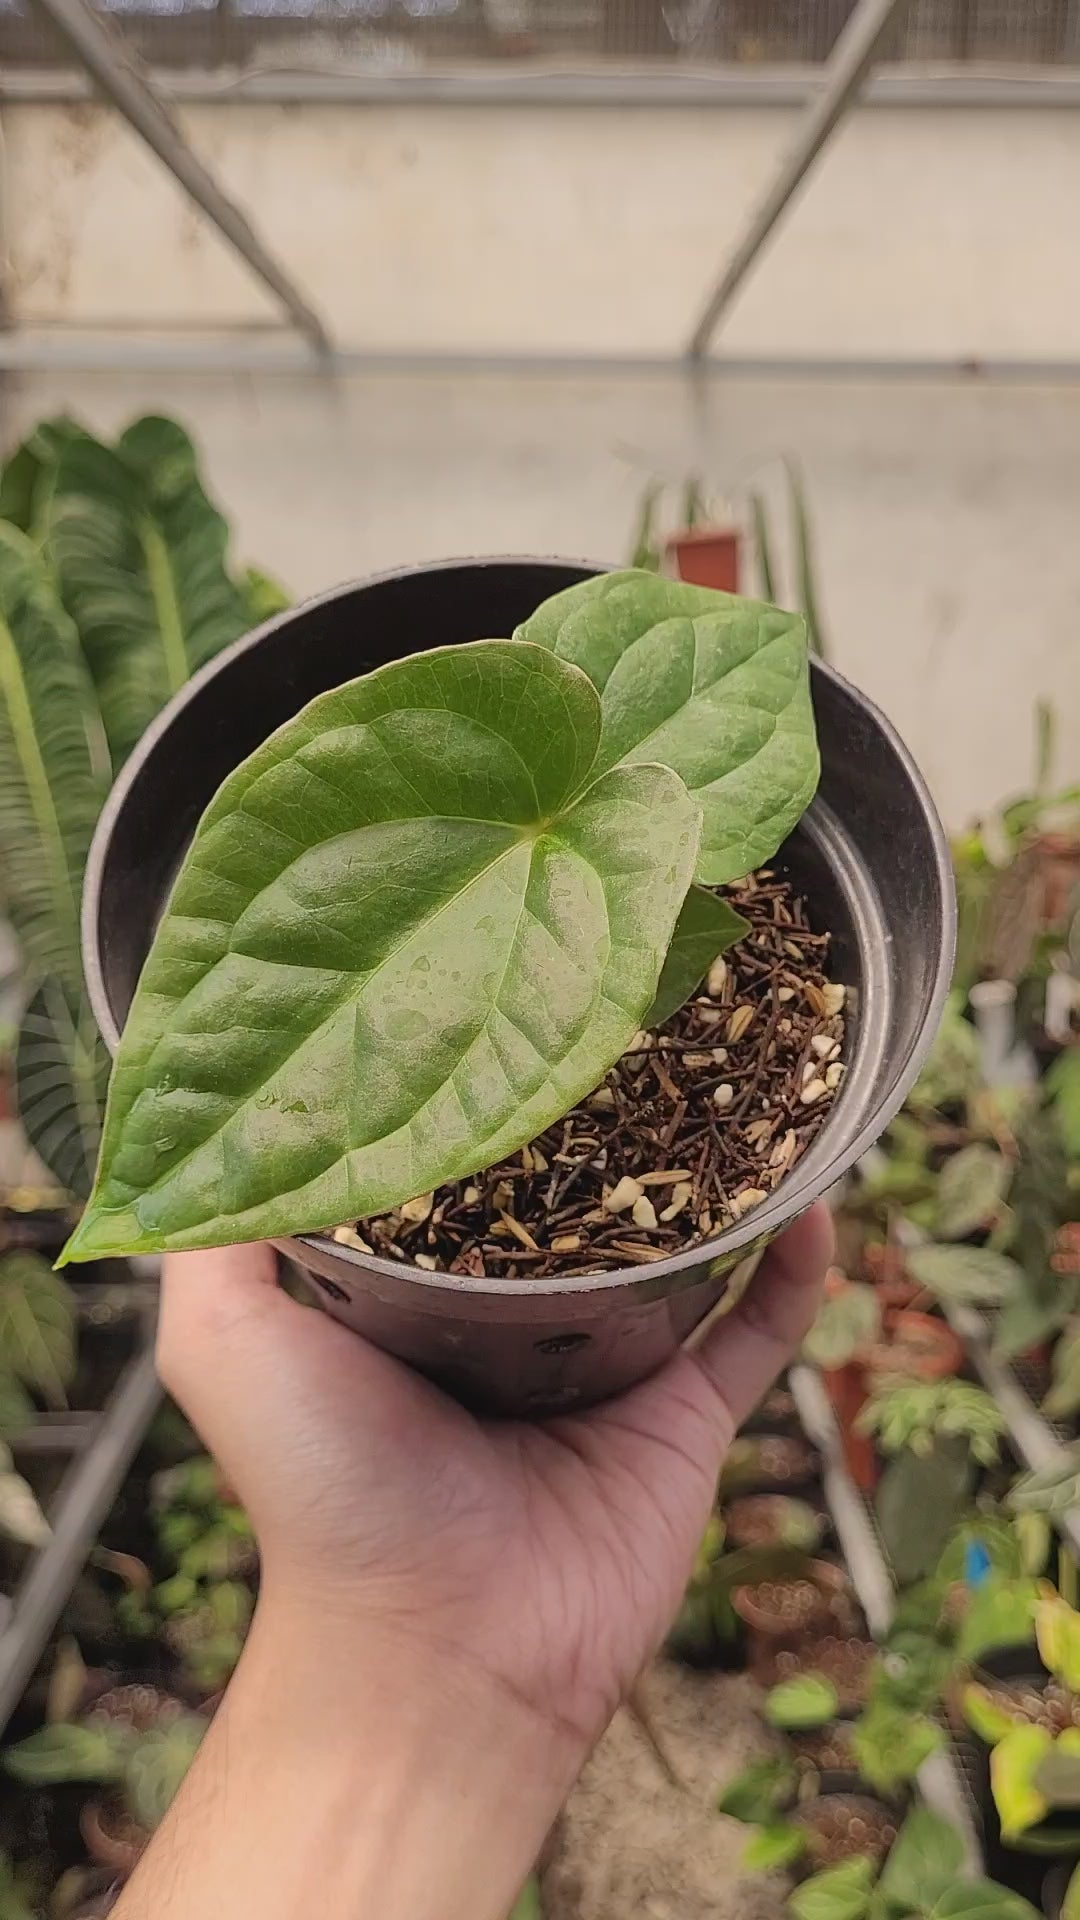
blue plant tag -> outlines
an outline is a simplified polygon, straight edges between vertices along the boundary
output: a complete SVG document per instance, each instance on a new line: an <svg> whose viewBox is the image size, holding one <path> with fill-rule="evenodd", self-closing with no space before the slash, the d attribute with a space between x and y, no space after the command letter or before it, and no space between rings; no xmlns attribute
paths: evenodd
<svg viewBox="0 0 1080 1920"><path fill-rule="evenodd" d="M965 1551L964 1573L966 1584L972 1588L977 1588L984 1584L991 1571L991 1559L985 1546L979 1539L969 1542Z"/></svg>

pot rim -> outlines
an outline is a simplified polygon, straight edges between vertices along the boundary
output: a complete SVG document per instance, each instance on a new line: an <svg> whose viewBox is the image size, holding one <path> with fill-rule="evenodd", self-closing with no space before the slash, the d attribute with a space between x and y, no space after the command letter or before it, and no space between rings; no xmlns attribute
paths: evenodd
<svg viewBox="0 0 1080 1920"><path fill-rule="evenodd" d="M721 1275L795 1219L855 1165L898 1112L928 1056L950 986L956 938L957 911L948 840L925 779L894 726L873 702L834 668L814 656L810 673L838 686L859 701L891 749L914 793L929 829L942 916L942 933L922 1024L887 1093L870 1107L859 1129L834 1158L800 1179L798 1167L774 1189L765 1202L721 1233L656 1261L598 1273L514 1279L430 1271L333 1241L332 1229L280 1238L273 1243L288 1254L310 1247L364 1273L426 1291L431 1296L526 1300L572 1298L610 1291L663 1295L688 1269L698 1278L704 1268ZM352 592L426 574L434 575L463 567L578 566L592 574L629 569L551 555L490 554L449 557L385 570L340 583L272 617L216 655L191 677L148 727L122 768L100 814L87 861L81 915L84 970L92 1010L110 1054L114 1054L121 1034L110 1004L102 965L98 929L106 855L115 823L147 761L181 712L221 673L299 615L323 608ZM817 1139L827 1141L831 1115Z"/></svg>

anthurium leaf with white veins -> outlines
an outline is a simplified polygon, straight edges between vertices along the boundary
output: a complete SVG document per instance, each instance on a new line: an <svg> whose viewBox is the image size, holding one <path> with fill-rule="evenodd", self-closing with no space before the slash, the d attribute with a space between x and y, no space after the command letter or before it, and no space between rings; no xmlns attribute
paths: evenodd
<svg viewBox="0 0 1080 1920"><path fill-rule="evenodd" d="M96 1188L64 1257L75 1259L275 1237L367 1215L492 1163L534 1137L593 1088L630 1042L650 1004L698 856L702 811L677 774L662 764L600 765L601 703L586 673L542 646L487 640L411 656L319 697L227 778L199 825L147 960L113 1071Z"/></svg>
<svg viewBox="0 0 1080 1920"><path fill-rule="evenodd" d="M601 695L604 718L596 772L622 763L661 762L677 771L703 807L704 823L696 878L714 886L738 878L772 856L808 805L818 782L819 760L810 694L806 624L801 614L634 570L598 575L555 595L517 630L516 638L537 642L585 670Z"/></svg>

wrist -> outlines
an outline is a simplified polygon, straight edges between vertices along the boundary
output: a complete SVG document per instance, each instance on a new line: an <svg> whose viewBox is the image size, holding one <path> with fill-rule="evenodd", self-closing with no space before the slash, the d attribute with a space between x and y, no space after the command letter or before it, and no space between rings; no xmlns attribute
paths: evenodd
<svg viewBox="0 0 1080 1920"><path fill-rule="evenodd" d="M206 1743L188 1809L202 1825L203 1860L217 1848L260 1861L268 1885L249 1909L282 1920L308 1911L394 1920L505 1920L582 1760L580 1748L488 1674L429 1642L420 1643L398 1625L363 1616L346 1623L339 1612L320 1613L314 1593L302 1614L290 1598L268 1590L260 1601L248 1646ZM199 1899L165 1907L161 1920L192 1911L220 1920L199 1884ZM230 1883L220 1853L214 1885ZM186 1792L175 1812L184 1819Z"/></svg>

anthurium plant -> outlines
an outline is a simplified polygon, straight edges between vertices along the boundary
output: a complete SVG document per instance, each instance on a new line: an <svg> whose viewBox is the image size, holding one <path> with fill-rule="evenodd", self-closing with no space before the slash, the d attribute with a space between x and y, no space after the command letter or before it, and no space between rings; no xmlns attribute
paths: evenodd
<svg viewBox="0 0 1080 1920"><path fill-rule="evenodd" d="M1047 1583L1041 1583L1034 1621L1038 1649L1043 1665L1065 1693L1071 1721L1059 1731L1010 1709L990 1688L975 1681L966 1687L963 1698L965 1717L978 1736L991 1746L991 1786L1004 1841L1028 1851L1073 1853L1080 1847L1080 1725L1076 1725L1073 1704L1080 1689L1080 1615Z"/></svg>
<svg viewBox="0 0 1080 1920"><path fill-rule="evenodd" d="M199 824L147 960L116 1060L94 1193L64 1257L74 1260L287 1235L373 1214L485 1166L527 1143L590 1092L644 1024L674 1011L746 925L714 890L770 857L806 808L819 777L803 618L771 607L633 571L595 577L548 600L512 637L413 654L318 697L228 777Z"/></svg>

